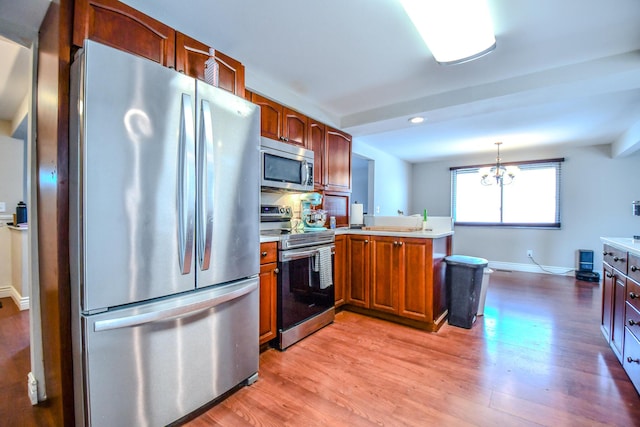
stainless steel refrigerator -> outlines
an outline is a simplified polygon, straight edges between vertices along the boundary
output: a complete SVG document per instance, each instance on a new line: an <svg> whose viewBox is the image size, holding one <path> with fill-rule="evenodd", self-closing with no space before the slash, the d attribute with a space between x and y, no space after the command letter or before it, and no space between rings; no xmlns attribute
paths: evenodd
<svg viewBox="0 0 640 427"><path fill-rule="evenodd" d="M72 64L70 128L70 228L74 383L77 425L101 426L160 426L173 422L234 388L257 378L258 363L259 183L259 107L234 95L147 60L88 40Z"/></svg>

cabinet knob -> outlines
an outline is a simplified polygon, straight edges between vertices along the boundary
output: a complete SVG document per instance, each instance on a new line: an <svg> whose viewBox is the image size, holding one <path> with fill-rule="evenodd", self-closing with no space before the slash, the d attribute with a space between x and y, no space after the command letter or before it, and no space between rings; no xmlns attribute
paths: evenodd
<svg viewBox="0 0 640 427"><path fill-rule="evenodd" d="M614 262L619 262L617 261L624 262L625 260L624 258L620 258L616 256L616 257L613 258Z"/></svg>
<svg viewBox="0 0 640 427"><path fill-rule="evenodd" d="M397 240L396 242L395 240L393 243L394 246L397 246L398 244Z"/></svg>
<svg viewBox="0 0 640 427"><path fill-rule="evenodd" d="M282 136L280 136L279 139L284 142L288 142L289 140L289 138Z"/></svg>
<svg viewBox="0 0 640 427"><path fill-rule="evenodd" d="M638 267L634 265L633 264L630 268L630 269L632 272L636 272L638 269Z"/></svg>
<svg viewBox="0 0 640 427"><path fill-rule="evenodd" d="M274 271L275 274L279 274L279 268L275 268Z"/></svg>
<svg viewBox="0 0 640 427"><path fill-rule="evenodd" d="M603 256L607 256L608 254L608 252L607 251L603 251Z"/></svg>
<svg viewBox="0 0 640 427"><path fill-rule="evenodd" d="M607 278L612 278L613 276L611 273L607 272L606 275Z"/></svg>
<svg viewBox="0 0 640 427"><path fill-rule="evenodd" d="M640 322L637 322L631 319L628 319L628 324L629 326L640 325Z"/></svg>
<svg viewBox="0 0 640 427"><path fill-rule="evenodd" d="M630 356L628 356L626 360L627 360L628 363L635 363L640 364L640 358L634 359Z"/></svg>
<svg viewBox="0 0 640 427"><path fill-rule="evenodd" d="M401 246L403 245L403 242L398 242L398 245Z"/></svg>
<svg viewBox="0 0 640 427"><path fill-rule="evenodd" d="M631 292L630 291L629 296L630 299L634 299L639 298L639 296L633 292Z"/></svg>
<svg viewBox="0 0 640 427"><path fill-rule="evenodd" d="M261 256L264 257L266 257L268 253L265 251L263 252L261 252Z"/></svg>
<svg viewBox="0 0 640 427"><path fill-rule="evenodd" d="M366 238L364 241L365 244L368 244L369 242L368 238L367 240Z"/></svg>

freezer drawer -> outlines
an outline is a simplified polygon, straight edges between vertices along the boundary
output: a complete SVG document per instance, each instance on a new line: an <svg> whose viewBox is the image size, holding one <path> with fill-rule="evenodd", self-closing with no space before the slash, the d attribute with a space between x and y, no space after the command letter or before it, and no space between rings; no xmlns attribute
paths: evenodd
<svg viewBox="0 0 640 427"><path fill-rule="evenodd" d="M84 359L84 371L75 373L81 376L88 402L76 402L86 407L85 424L93 426L156 426L165 425L193 411L214 399L256 373L258 369L258 278L206 289L152 303L90 316L81 316L82 346L76 346L77 356Z"/></svg>

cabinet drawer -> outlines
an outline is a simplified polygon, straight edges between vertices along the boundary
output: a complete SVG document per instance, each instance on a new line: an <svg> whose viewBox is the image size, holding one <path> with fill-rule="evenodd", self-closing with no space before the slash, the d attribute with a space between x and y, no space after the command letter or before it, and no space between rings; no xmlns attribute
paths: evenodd
<svg viewBox="0 0 640 427"><path fill-rule="evenodd" d="M630 332L628 328L625 328L625 342L623 362L623 366L626 372L637 391L640 392L640 341Z"/></svg>
<svg viewBox="0 0 640 427"><path fill-rule="evenodd" d="M629 254L628 265L628 276L635 280L636 282L640 283L640 256Z"/></svg>
<svg viewBox="0 0 640 427"><path fill-rule="evenodd" d="M611 246L604 244L603 260L607 263L624 274L627 274L627 251L622 251Z"/></svg>
<svg viewBox="0 0 640 427"><path fill-rule="evenodd" d="M640 311L640 285L634 281L630 279L627 280L626 295L626 299L627 303L634 307L636 310Z"/></svg>
<svg viewBox="0 0 640 427"><path fill-rule="evenodd" d="M277 242L266 242L260 244L260 264L272 263L277 261Z"/></svg>
<svg viewBox="0 0 640 427"><path fill-rule="evenodd" d="M626 304L625 326L636 338L640 339L640 311L636 310L631 304L627 303Z"/></svg>

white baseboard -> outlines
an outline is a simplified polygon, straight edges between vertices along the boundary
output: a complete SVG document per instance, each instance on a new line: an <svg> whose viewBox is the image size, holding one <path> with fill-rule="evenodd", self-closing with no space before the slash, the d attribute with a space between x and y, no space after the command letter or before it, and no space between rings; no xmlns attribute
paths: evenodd
<svg viewBox="0 0 640 427"><path fill-rule="evenodd" d="M15 288L9 285L0 286L0 298L6 298L10 297L21 311L24 310L29 309L30 304L29 297L23 297L19 294Z"/></svg>
<svg viewBox="0 0 640 427"><path fill-rule="evenodd" d="M541 266L531 263L530 264L514 263L494 261L489 261L489 267L496 270L500 270L524 272L550 274L556 274L570 276L575 276L575 269L570 267L550 266L543 265Z"/></svg>

